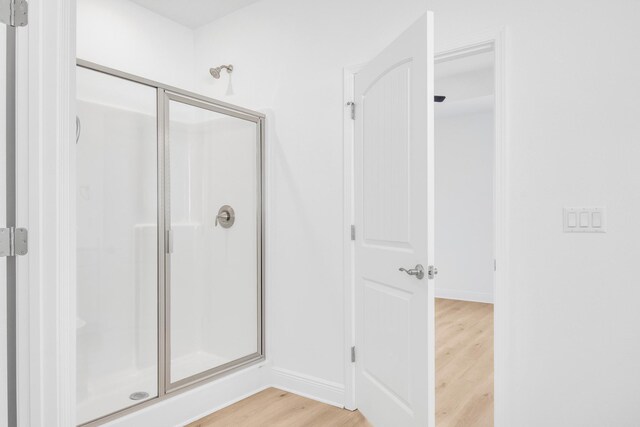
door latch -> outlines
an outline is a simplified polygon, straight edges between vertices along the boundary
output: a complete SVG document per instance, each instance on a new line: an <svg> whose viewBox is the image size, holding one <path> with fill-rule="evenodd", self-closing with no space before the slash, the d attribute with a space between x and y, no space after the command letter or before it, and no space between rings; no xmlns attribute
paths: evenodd
<svg viewBox="0 0 640 427"><path fill-rule="evenodd" d="M438 269L435 266L431 265L429 265L427 273L428 279L433 280L438 273Z"/></svg>

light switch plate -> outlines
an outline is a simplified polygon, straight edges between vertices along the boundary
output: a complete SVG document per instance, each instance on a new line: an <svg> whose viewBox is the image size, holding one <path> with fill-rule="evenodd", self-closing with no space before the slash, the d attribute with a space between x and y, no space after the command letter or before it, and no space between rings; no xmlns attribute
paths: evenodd
<svg viewBox="0 0 640 427"><path fill-rule="evenodd" d="M606 224L605 207L565 207L563 216L564 232L569 233L606 233Z"/></svg>

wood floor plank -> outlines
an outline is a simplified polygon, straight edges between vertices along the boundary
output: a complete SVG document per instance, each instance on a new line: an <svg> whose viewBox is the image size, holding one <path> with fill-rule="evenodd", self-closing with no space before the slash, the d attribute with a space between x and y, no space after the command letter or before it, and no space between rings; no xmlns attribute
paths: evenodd
<svg viewBox="0 0 640 427"><path fill-rule="evenodd" d="M371 427L359 411L349 411L309 399L284 391L274 388L270 388L188 425L188 427L266 427L295 427L299 426L314 427L334 426L339 427Z"/></svg>
<svg viewBox="0 0 640 427"><path fill-rule="evenodd" d="M436 299L436 427L493 427L493 305L442 299ZM187 427L300 427L371 427L361 413L338 408L274 388L270 388L188 425Z"/></svg>
<svg viewBox="0 0 640 427"><path fill-rule="evenodd" d="M452 300L436 299L436 427L493 427L493 304L487 304Z"/></svg>

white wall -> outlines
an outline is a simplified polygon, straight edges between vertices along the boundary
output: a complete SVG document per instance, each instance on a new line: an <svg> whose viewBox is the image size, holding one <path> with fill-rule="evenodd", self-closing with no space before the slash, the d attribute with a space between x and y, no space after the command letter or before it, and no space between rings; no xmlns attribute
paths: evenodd
<svg viewBox="0 0 640 427"><path fill-rule="evenodd" d="M446 100L435 105L436 196L435 249L439 274L435 285L436 297L482 302L493 302L494 261L494 210L493 206L494 154L494 52L486 52L435 64L435 82L436 94L446 95Z"/></svg>
<svg viewBox="0 0 640 427"><path fill-rule="evenodd" d="M639 202L640 173L637 164L640 157L640 105L637 101L640 92L637 18L640 14L640 2L628 0L609 2L566 0L562 2L546 0L538 1L482 0L474 2L429 1L428 5L436 15L437 45L441 48L453 40L491 27L506 26L506 65L508 170L509 178L509 270L507 311L508 315L508 364L502 368L508 384L500 403L507 415L501 426L635 426L640 424L640 319L638 310L637 261L640 257L640 233L635 223ZM572 235L562 233L562 206L607 206L609 222L608 234Z"/></svg>
<svg viewBox="0 0 640 427"><path fill-rule="evenodd" d="M455 111L456 107L469 102L459 101L449 104L436 105L435 121L436 155L436 220L435 247L439 272L436 284L436 297L482 302L493 302L494 255L493 214L494 115L491 101L480 109ZM455 110L449 114L446 110Z"/></svg>
<svg viewBox="0 0 640 427"><path fill-rule="evenodd" d="M275 118L267 124L275 137L267 141L270 159L269 188L269 241L267 289L268 356L275 367L323 383L339 391L344 383L343 360L347 349L344 338L343 269L343 187L342 102L343 67L367 61L395 38L424 12L424 3L418 0L378 1L372 8L369 1L339 1L264 0L234 13L196 31L196 62L200 92L247 107L273 109ZM234 63L233 83L236 96L225 96L227 75L216 81L207 74L208 67L223 63Z"/></svg>
<svg viewBox="0 0 640 427"><path fill-rule="evenodd" d="M194 59L193 32L188 28L152 12L127 0L77 0L77 57L89 61L171 85L186 89L193 88L193 63Z"/></svg>

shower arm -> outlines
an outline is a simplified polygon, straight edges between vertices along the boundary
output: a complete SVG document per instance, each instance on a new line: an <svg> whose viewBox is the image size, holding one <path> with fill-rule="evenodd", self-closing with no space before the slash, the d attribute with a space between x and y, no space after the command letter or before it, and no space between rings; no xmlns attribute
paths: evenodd
<svg viewBox="0 0 640 427"><path fill-rule="evenodd" d="M210 73L215 79L219 79L220 78L220 74L223 69L227 71L228 75L232 73L235 67L231 64L227 65L222 65L214 68L210 68Z"/></svg>

